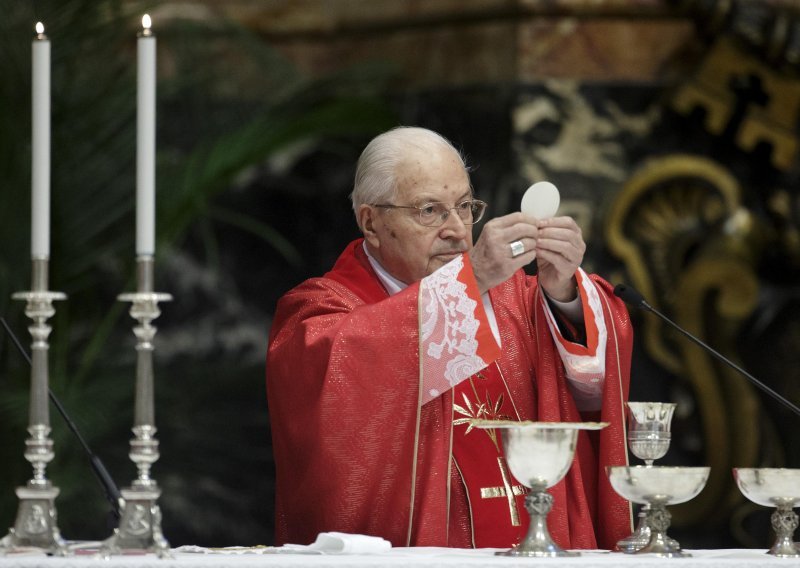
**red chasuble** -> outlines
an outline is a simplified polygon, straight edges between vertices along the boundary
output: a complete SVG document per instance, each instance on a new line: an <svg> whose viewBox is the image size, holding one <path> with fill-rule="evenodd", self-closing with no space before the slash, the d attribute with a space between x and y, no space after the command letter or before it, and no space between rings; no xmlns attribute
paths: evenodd
<svg viewBox="0 0 800 568"><path fill-rule="evenodd" d="M523 489L503 467L502 447L461 420L491 398L492 411L512 419L575 422L584 420L577 408L564 369L568 362L572 379L599 380L594 370L581 371L586 347L555 339L555 324L534 278L520 272L489 292L500 335L501 347L493 340L466 255L390 297L369 264L360 239L350 244L329 274L304 282L280 299L271 328L267 364L267 386L276 470L276 543L311 543L320 532L335 531L382 536L397 546L512 546L525 532L529 516L522 506ZM609 548L632 531L629 504L611 489L603 467L626 464L623 403L627 400L632 332L624 305L599 278L578 275L590 349L599 350L602 364L602 410L591 419L610 422L601 432L580 432L574 463L564 480L550 490L555 499L547 524L554 539L562 548ZM515 523L512 504L516 505L519 523ZM447 295L455 289L458 301Z"/></svg>
<svg viewBox="0 0 800 568"><path fill-rule="evenodd" d="M518 543L526 534L527 521L523 502L528 490L516 481L511 473L506 460L500 431L477 429L470 426L471 419L519 420L510 392L496 364L492 365L454 387L454 401L453 463L458 478L451 485L451 513L450 542L453 546L482 548L487 547L509 547L509 542Z"/></svg>

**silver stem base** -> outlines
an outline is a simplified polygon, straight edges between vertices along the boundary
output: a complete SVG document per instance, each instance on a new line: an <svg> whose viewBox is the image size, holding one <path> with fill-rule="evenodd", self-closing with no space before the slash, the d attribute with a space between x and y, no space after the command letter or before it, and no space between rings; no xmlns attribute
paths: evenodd
<svg viewBox="0 0 800 568"><path fill-rule="evenodd" d="M640 510L637 517L638 518L636 528L630 536L620 540L616 544L617 550L627 554L631 554L646 546L650 542L651 533L650 528L647 524L647 512L648 506L644 505Z"/></svg>
<svg viewBox="0 0 800 568"><path fill-rule="evenodd" d="M161 492L154 482L148 487L131 487L121 491L123 501L120 523L118 528L114 530L114 534L103 542L100 551L100 555L107 558L111 555L123 554L127 551L153 552L160 558L171 558L169 542L164 538L161 527L161 512L157 502Z"/></svg>
<svg viewBox="0 0 800 568"><path fill-rule="evenodd" d="M649 542L645 547L640 549L635 552L637 554L653 554L660 557L691 557L691 554L682 551L679 542L669 537L666 533L671 523L671 515L663 502L654 502L649 504L649 509L647 515L647 523L650 528L651 534Z"/></svg>
<svg viewBox="0 0 800 568"><path fill-rule="evenodd" d="M545 489L534 489L526 496L525 506L530 516L530 523L527 535L523 541L509 550L496 552L500 556L551 557L571 557L581 555L576 552L565 551L554 542L549 534L546 522L547 515L552 508L553 498Z"/></svg>
<svg viewBox="0 0 800 568"><path fill-rule="evenodd" d="M798 516L793 510L794 503L785 503L778 506L771 516L771 525L776 535L776 539L768 553L777 557L794 558L800 557L800 550L793 540L794 533L798 526Z"/></svg>
<svg viewBox="0 0 800 568"><path fill-rule="evenodd" d="M17 488L16 493L19 499L19 505L15 525L0 542L0 555L17 552L27 548L35 548L40 549L46 553L58 556L68 556L70 552L65 541L61 537L56 520L57 515L54 500L60 489L51 486L48 481L42 484L36 484L32 481L26 486Z"/></svg>

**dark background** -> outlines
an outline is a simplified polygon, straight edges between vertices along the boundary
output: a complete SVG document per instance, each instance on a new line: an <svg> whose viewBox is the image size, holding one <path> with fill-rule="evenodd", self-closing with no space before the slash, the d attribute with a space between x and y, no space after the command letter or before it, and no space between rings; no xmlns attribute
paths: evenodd
<svg viewBox="0 0 800 568"><path fill-rule="evenodd" d="M357 231L348 199L356 158L373 135L397 124L426 126L443 134L466 153L477 195L490 204L487 218L514 210L530 182L548 178L561 188L564 208L579 220L589 247L584 266L612 281L631 281L631 267L609 245L607 218L627 183L650 160L682 153L713 159L738 181L755 230L746 233L748 263L760 284L758 306L734 328L732 355L781 393L797 402L800 335L797 166L775 167L768 148L743 149L729 132L708 132L700 115L680 114L671 103L674 93L693 78L719 38L735 38L792 92L798 85L792 58L798 18L790 3L644 2L431 2L425 9L412 2L283 3L262 1L171 3L71 0L24 3L0 0L0 240L0 311L27 347L30 342L22 304L9 296L29 287L30 143L30 45L34 21L42 20L53 43L52 246L50 289L67 292L69 299L56 305L50 353L50 384L120 487L133 481L136 470L128 458L135 365L133 321L116 295L134 288L135 38L141 13L150 9L159 43L156 290L172 293L175 301L161 305L155 355L157 419L161 456L151 472L162 488L163 529L170 543L212 546L271 544L274 476L264 381L266 340L274 303L289 287L327 270ZM631 399L678 401L673 445L663 464L704 466L715 451L703 437L709 423L688 366L669 370L640 341L645 316L635 313L636 340ZM56 455L46 474L62 491L57 500L60 530L67 539L100 539L108 535L107 505L78 444L53 409L51 416ZM30 465L23 459L29 378L27 366L8 340L0 342L0 524L12 527L17 504L14 489L30 477ZM674 535L686 548L768 546L768 511L742 499L729 477L715 511L676 508ZM752 389L748 393L757 406L758 451L731 466L797 466L796 417ZM697 224L680 266L687 267L725 232L723 224ZM729 337L709 297L706 338ZM769 41L778 21L788 24L789 39L778 45ZM667 343L680 355L680 342L668 336ZM709 15L725 8L722 21Z"/></svg>

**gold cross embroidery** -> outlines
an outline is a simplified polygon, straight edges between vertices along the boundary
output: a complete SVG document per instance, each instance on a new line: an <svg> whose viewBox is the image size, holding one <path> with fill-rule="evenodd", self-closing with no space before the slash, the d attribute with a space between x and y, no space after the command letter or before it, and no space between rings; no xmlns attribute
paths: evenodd
<svg viewBox="0 0 800 568"><path fill-rule="evenodd" d="M506 497L508 501L511 521L512 526L520 526L520 517L516 502L515 496L525 494L525 488L520 485L512 486L511 479L505 459L502 455L497 457L499 467L501 474L503 485L498 487L493 487L481 488L481 499Z"/></svg>

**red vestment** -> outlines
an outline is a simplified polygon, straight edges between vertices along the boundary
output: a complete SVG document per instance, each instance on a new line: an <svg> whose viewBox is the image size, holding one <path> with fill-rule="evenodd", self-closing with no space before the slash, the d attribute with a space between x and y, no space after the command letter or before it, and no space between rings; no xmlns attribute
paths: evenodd
<svg viewBox="0 0 800 568"><path fill-rule="evenodd" d="M424 403L421 348L422 307L420 282L389 297L370 265L360 239L350 244L329 274L304 282L280 299L271 329L267 363L267 386L276 470L276 543L311 543L320 532L335 531L382 536L397 546L471 546L456 525L469 515L469 505L452 460L454 403L452 388ZM632 332L625 308L602 279L591 277L608 331L602 409L598 418L610 425L597 433L581 432L573 465L564 480L549 490L556 500L547 521L553 540L563 548L612 548L617 540L631 533L630 505L611 489L603 467L627 463L624 428L624 403L627 399ZM583 420L567 384L563 363L545 319L545 305L535 279L519 271L511 279L489 291L502 342L502 351L478 348L486 366L494 360L520 420L579 422ZM502 547L516 544L512 535Z"/></svg>

